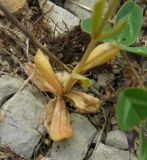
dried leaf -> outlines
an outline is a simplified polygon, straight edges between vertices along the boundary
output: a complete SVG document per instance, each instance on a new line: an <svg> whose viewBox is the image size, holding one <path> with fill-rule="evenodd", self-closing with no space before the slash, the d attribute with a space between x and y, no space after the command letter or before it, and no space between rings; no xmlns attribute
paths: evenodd
<svg viewBox="0 0 147 160"><path fill-rule="evenodd" d="M60 72L56 72L56 74L58 78L63 86L65 85L70 76L70 74L68 72L64 71Z"/></svg>
<svg viewBox="0 0 147 160"><path fill-rule="evenodd" d="M61 98L57 98L55 99L49 103L46 109L45 114L44 123L47 129L51 139L55 141L58 141L66 138L70 138L73 134L72 127L71 129L70 122L70 117L69 113L66 108L65 103L65 101Z"/></svg>
<svg viewBox="0 0 147 160"><path fill-rule="evenodd" d="M98 45L90 54L90 55L85 63L85 65L82 71L82 73L84 73L89 70L95 67L103 64L114 58L115 56L119 54L120 50L115 44L109 43L103 43L105 44Z"/></svg>
<svg viewBox="0 0 147 160"><path fill-rule="evenodd" d="M101 103L99 99L92 96L83 92L76 91L72 91L70 92L65 95L68 99L67 99L68 101L73 103L73 105L76 109L77 112L84 113L94 113L98 112L100 107L101 107Z"/></svg>
<svg viewBox="0 0 147 160"><path fill-rule="evenodd" d="M62 94L62 87L59 80L58 79L58 78L52 68L51 65L47 59L43 54L41 50L39 49L36 54L34 61L35 65L39 71L42 75L48 82L56 91L58 94Z"/></svg>
<svg viewBox="0 0 147 160"><path fill-rule="evenodd" d="M26 0L0 0L0 3L4 5L11 13L15 13L22 9L25 5L26 4ZM0 15L5 15L1 12L0 10Z"/></svg>
<svg viewBox="0 0 147 160"><path fill-rule="evenodd" d="M32 78L31 79L33 82L40 90L53 93L56 93L55 89L51 86L45 78L43 78L43 76L39 72L35 66L34 64L30 63L26 63L25 66L25 68L29 76L32 76L30 75L34 74Z"/></svg>
<svg viewBox="0 0 147 160"><path fill-rule="evenodd" d="M50 100L45 109L44 114L44 124L47 129L48 133L50 132L50 126L52 119L55 107L57 99L56 101L56 98L55 98L51 100Z"/></svg>

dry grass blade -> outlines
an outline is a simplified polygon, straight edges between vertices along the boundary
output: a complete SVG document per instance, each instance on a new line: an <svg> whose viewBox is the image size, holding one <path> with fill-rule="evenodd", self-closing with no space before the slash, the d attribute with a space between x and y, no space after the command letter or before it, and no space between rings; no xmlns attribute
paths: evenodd
<svg viewBox="0 0 147 160"><path fill-rule="evenodd" d="M76 91L72 91L68 93L65 96L68 98L67 101L71 102L76 109L77 112L84 113L94 113L98 112L100 107L101 107L101 103L99 99L92 96L83 92Z"/></svg>

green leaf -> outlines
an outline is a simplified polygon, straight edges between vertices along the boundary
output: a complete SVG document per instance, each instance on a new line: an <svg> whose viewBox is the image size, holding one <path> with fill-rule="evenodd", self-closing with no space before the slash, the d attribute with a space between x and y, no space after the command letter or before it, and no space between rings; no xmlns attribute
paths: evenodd
<svg viewBox="0 0 147 160"><path fill-rule="evenodd" d="M91 34L92 29L92 25L91 18L86 18L88 19L83 19L81 22L81 27L83 31L89 34ZM108 36L110 37L99 39L99 38L97 39L103 42L114 42L115 40L114 41L114 36L112 35ZM111 29L112 31L110 24L106 24L104 30L104 32L102 33L106 34L112 32Z"/></svg>
<svg viewBox="0 0 147 160"><path fill-rule="evenodd" d="M143 56L147 56L147 47L129 47L121 45L120 44L120 48L126 51L130 52Z"/></svg>
<svg viewBox="0 0 147 160"><path fill-rule="evenodd" d="M105 40L107 42L113 42L114 40L115 35L119 33L120 31L121 33L121 31L126 24L126 21L125 20L121 20L115 25L117 26L115 26L111 29L108 25L106 26L105 27L104 32L100 35L99 39L102 39L104 41ZM108 26L110 28L107 29L106 27Z"/></svg>
<svg viewBox="0 0 147 160"><path fill-rule="evenodd" d="M97 36L100 24L101 24L102 18L103 13L105 4L105 0L98 0L98 2L94 5L93 9L91 22L92 24L92 37L96 37Z"/></svg>
<svg viewBox="0 0 147 160"><path fill-rule="evenodd" d="M82 87L85 88L90 87L92 84L92 80L91 80L88 78L84 76L77 73L72 73L72 75L71 75L73 79L79 80L81 84Z"/></svg>
<svg viewBox="0 0 147 160"><path fill-rule="evenodd" d="M132 88L125 90L121 92L118 98L116 111L116 115L118 122L119 127L122 129L126 130L131 129L137 125L143 120L147 117L147 91L145 90L140 89L136 88Z"/></svg>
<svg viewBox="0 0 147 160"><path fill-rule="evenodd" d="M128 46L134 43L136 40L140 32L142 20L143 14L141 8L131 0L130 0L127 2L121 7L116 16L115 23L115 25L121 20L123 19L127 21L127 25L124 28L121 33L116 36L117 41L118 43L123 45Z"/></svg>
<svg viewBox="0 0 147 160"><path fill-rule="evenodd" d="M83 31L87 33L91 34L92 28L92 23L91 18L88 18L81 20L81 24L80 24Z"/></svg>
<svg viewBox="0 0 147 160"><path fill-rule="evenodd" d="M139 148L139 160L147 160L147 140L146 140L142 129L140 135Z"/></svg>

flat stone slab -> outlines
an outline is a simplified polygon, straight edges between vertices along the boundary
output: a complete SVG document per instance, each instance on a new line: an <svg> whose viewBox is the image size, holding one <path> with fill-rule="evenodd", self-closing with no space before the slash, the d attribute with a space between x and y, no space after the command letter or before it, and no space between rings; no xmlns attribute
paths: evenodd
<svg viewBox="0 0 147 160"><path fill-rule="evenodd" d="M5 115L3 120L0 124L0 137L1 145L6 145L14 152L23 156L27 158L31 158L33 152L41 137L41 133L45 133L45 130L43 126L43 114L44 108L45 106L40 103L37 98L32 95L29 91L25 90L22 91L18 93L18 94L7 101L2 107L1 113Z"/></svg>
<svg viewBox="0 0 147 160"><path fill-rule="evenodd" d="M107 135L106 142L106 144L119 149L128 149L129 147L128 148L128 143L127 138L124 132L120 130L112 130L114 131L110 131Z"/></svg>
<svg viewBox="0 0 147 160"><path fill-rule="evenodd" d="M43 12L45 13L45 17L44 17L46 22L50 27L55 34L57 36L66 32L68 32L76 26L78 26L80 22L80 19L71 13L61 7L56 5L50 1L49 0L45 1L47 0L39 0L39 2L42 9L43 7Z"/></svg>
<svg viewBox="0 0 147 160"><path fill-rule="evenodd" d="M105 145L101 143L100 143L97 148L95 153L94 154L90 159L91 160L129 160L129 151L125 151L121 150Z"/></svg>
<svg viewBox="0 0 147 160"><path fill-rule="evenodd" d="M23 82L22 80L18 78L14 78L10 76L6 75L2 75L4 76L0 77L0 108L2 104L11 96L16 92L17 92L17 91L21 86Z"/></svg>
<svg viewBox="0 0 147 160"><path fill-rule="evenodd" d="M87 18L91 16L91 12L95 3L98 1L96 0L66 0L64 6L65 8L73 13L78 17L81 19Z"/></svg>
<svg viewBox="0 0 147 160"><path fill-rule="evenodd" d="M74 113L72 113L71 116L71 120L72 126L74 130L74 134L72 138L67 140L64 140L60 142L54 142L51 149L49 158L51 159L64 160L83 160L88 150L89 144L91 144L92 138L93 138L96 131L95 127L91 124L87 118L81 115Z"/></svg>

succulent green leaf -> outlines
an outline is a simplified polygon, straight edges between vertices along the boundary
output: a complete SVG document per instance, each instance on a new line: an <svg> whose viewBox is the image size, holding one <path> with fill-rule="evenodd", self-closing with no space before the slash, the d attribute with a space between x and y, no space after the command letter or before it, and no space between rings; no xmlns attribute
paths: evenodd
<svg viewBox="0 0 147 160"><path fill-rule="evenodd" d="M92 28L92 23L91 18L88 18L81 20L81 24L80 24L83 31L87 33L91 34Z"/></svg>
<svg viewBox="0 0 147 160"><path fill-rule="evenodd" d="M118 122L119 127L122 129L126 130L131 129L137 125L143 120L147 117L147 91L142 89L136 88L131 88L126 90L125 90L121 92L118 98L116 111L116 115Z"/></svg>
<svg viewBox="0 0 147 160"><path fill-rule="evenodd" d="M129 47L121 45L120 44L120 48L121 48L126 51L130 52L143 56L147 57L147 47Z"/></svg>
<svg viewBox="0 0 147 160"><path fill-rule="evenodd" d="M102 18L103 13L105 4L106 1L104 0L98 0L96 4L94 5L93 9L91 22L92 24L92 37L96 38L95 37L97 36L100 24L101 24Z"/></svg>
<svg viewBox="0 0 147 160"><path fill-rule="evenodd" d="M73 79L79 80L81 84L82 87L85 88L90 87L92 84L92 80L80 74L76 73L72 73L72 75L71 75Z"/></svg>
<svg viewBox="0 0 147 160"><path fill-rule="evenodd" d="M115 25L117 26L115 26L111 29L109 25L106 25L104 29L104 31L99 38L101 40L105 42L114 42L115 40L115 35L121 32L121 31L126 24L126 21L125 20L121 20Z"/></svg>
<svg viewBox="0 0 147 160"><path fill-rule="evenodd" d="M144 135L143 131L142 129L140 135L139 148L139 160L147 160L147 141Z"/></svg>
<svg viewBox="0 0 147 160"><path fill-rule="evenodd" d="M115 20L115 24L116 24L121 20L123 19L127 21L127 25L124 28L116 37L116 39L118 43L123 45L128 46L134 43L136 40L140 32L142 20L143 14L141 8L132 0L130 0L124 4L120 9L117 14Z"/></svg>

